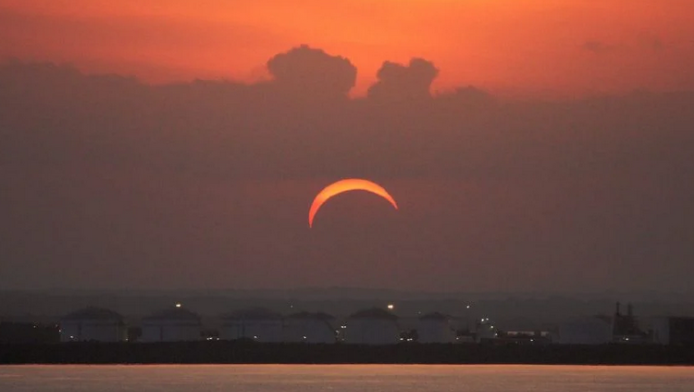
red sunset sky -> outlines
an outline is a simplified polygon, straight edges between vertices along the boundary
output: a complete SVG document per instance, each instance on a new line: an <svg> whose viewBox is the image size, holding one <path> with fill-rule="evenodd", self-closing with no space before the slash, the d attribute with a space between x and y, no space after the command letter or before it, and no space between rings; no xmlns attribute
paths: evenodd
<svg viewBox="0 0 694 392"><path fill-rule="evenodd" d="M439 91L470 84L503 94L571 96L632 91L638 89L657 91L693 88L694 81L694 2L687 0L553 0L313 0L297 1L275 0L209 0L192 2L187 0L0 0L0 57L71 63L83 71L128 74L155 83L200 78L226 78L251 82L268 76L264 64L272 56L300 44L308 44L348 58L359 70L358 82L353 94L361 95L375 79L376 72L384 60L403 62L414 56L432 60L442 71L433 88Z"/></svg>
<svg viewBox="0 0 694 392"><path fill-rule="evenodd" d="M448 291L598 291L605 290L690 291L694 265L694 1L690 0L98 0L0 0L0 288L263 288L343 286ZM366 192L352 192L329 199L309 229L307 219L312 200L326 186L343 178L366 178L388 190L400 208Z"/></svg>

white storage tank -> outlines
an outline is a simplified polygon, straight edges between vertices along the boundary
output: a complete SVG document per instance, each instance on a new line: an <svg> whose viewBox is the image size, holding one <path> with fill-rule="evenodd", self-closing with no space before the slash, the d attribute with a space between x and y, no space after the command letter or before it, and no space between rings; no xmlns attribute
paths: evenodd
<svg viewBox="0 0 694 392"><path fill-rule="evenodd" d="M418 342L423 343L452 343L456 341L456 332L451 322L452 317L438 312L434 312L422 316L419 318L417 330Z"/></svg>
<svg viewBox="0 0 694 392"><path fill-rule="evenodd" d="M378 308L371 308L354 313L348 318L344 332L345 338L345 342L351 344L378 345L398 344L400 340L400 332L397 321L398 317L392 313L386 310Z"/></svg>
<svg viewBox="0 0 694 392"><path fill-rule="evenodd" d="M95 307L88 307L69 314L60 319L60 336L61 342L84 341L109 342L121 342L127 340L127 330L122 316L115 312L107 309Z"/></svg>
<svg viewBox="0 0 694 392"><path fill-rule="evenodd" d="M156 313L142 320L142 335L140 340L143 342L163 342L194 341L201 340L201 319L199 315L193 312L183 308L178 303L176 306Z"/></svg>
<svg viewBox="0 0 694 392"><path fill-rule="evenodd" d="M220 332L220 339L226 340L249 339L260 342L283 342L283 320L281 315L264 308L253 308L237 311L222 318L223 323Z"/></svg>

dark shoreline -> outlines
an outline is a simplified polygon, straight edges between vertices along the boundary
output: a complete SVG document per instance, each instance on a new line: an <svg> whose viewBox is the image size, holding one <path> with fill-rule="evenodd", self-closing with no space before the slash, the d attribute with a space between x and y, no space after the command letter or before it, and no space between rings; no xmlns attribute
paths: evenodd
<svg viewBox="0 0 694 392"><path fill-rule="evenodd" d="M510 345L506 346L415 344L384 346L279 344L239 342L192 342L188 343L92 343L0 345L0 364L478 364L599 365L694 365L694 347L676 347L645 345L562 346L557 345L535 346Z"/></svg>

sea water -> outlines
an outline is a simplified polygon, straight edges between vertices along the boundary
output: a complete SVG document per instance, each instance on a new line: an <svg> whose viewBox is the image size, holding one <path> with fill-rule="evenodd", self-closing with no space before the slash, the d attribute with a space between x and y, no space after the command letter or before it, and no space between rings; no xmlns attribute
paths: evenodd
<svg viewBox="0 0 694 392"><path fill-rule="evenodd" d="M365 392L477 391L481 392L522 391L545 392L585 392L694 391L694 368L682 367L557 366L463 365L456 366L430 365L189 365L57 366L32 365L28 366L0 366L0 392L25 391L81 391L98 392L121 391L200 392L214 391L235 392L300 392L323 391Z"/></svg>

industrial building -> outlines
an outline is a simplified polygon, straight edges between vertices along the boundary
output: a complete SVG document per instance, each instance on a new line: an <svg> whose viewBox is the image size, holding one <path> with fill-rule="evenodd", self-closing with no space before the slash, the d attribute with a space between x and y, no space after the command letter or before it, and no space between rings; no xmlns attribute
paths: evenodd
<svg viewBox="0 0 694 392"><path fill-rule="evenodd" d="M371 308L354 313L347 320L344 334L346 343L353 344L380 345L397 344L400 340L400 332L397 321L398 317L392 313L386 310L378 308Z"/></svg>
<svg viewBox="0 0 694 392"><path fill-rule="evenodd" d="M305 312L301 312L287 316L284 321L284 342L298 342L318 344L328 344L335 343L336 339L336 330L333 324L334 317L325 313L320 312L316 313Z"/></svg>
<svg viewBox="0 0 694 392"><path fill-rule="evenodd" d="M113 311L106 309L94 307L88 307L69 314L63 317L60 321L60 338L61 342L85 341L110 342L119 342L127 340L127 329L123 317L119 314Z"/></svg>
<svg viewBox="0 0 694 392"><path fill-rule="evenodd" d="M482 318L477 322L475 324L475 339L477 343L487 342L496 339L498 336L498 330L489 318Z"/></svg>
<svg viewBox="0 0 694 392"><path fill-rule="evenodd" d="M228 316L223 317L223 321L220 333L220 339L226 340L249 339L260 342L283 342L283 319L281 315L264 308L252 308L234 312Z"/></svg>
<svg viewBox="0 0 694 392"><path fill-rule="evenodd" d="M604 344L612 342L613 334L613 326L611 320L607 317L593 316L595 317L587 317L579 318L565 322L559 325L556 334L552 339L553 343L562 344L569 344L592 345Z"/></svg>
<svg viewBox="0 0 694 392"><path fill-rule="evenodd" d="M653 343L664 345L685 345L694 346L694 317L657 317L652 320L651 327Z"/></svg>
<svg viewBox="0 0 694 392"><path fill-rule="evenodd" d="M143 342L166 342L189 341L196 341L201 339L201 319L199 315L193 312L183 308L178 304L174 307L163 310L143 319L142 324L142 335L140 340Z"/></svg>
<svg viewBox="0 0 694 392"><path fill-rule="evenodd" d="M639 344L650 343L651 339L648 334L641 330L638 319L633 312L633 306L630 304L627 305L627 314L622 314L620 311L620 305L619 301L616 305L616 309L612 321L613 326L612 335L612 342L626 344Z"/></svg>
<svg viewBox="0 0 694 392"><path fill-rule="evenodd" d="M456 341L456 331L451 322L452 317L438 312L434 312L421 316L418 321L417 334L419 343L452 343Z"/></svg>

